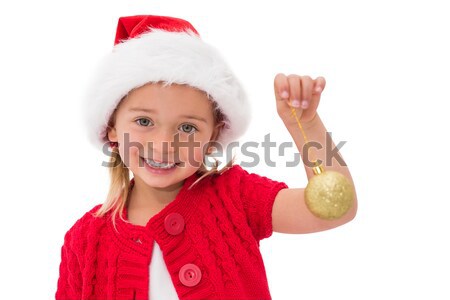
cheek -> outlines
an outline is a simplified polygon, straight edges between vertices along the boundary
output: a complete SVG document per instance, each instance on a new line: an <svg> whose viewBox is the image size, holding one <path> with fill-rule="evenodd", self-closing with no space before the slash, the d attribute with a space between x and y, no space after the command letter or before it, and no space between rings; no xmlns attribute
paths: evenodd
<svg viewBox="0 0 450 300"><path fill-rule="evenodd" d="M206 149L207 141L198 141L199 143L194 146L190 147L180 147L179 152L180 157L183 161L187 161L193 158L196 162L203 162L204 152L205 154Z"/></svg>
<svg viewBox="0 0 450 300"><path fill-rule="evenodd" d="M127 167L132 168L137 165L138 165L139 161L138 155L139 156L143 156L139 153L141 152L138 147L127 147L122 144L122 145L119 146L119 150L120 156L123 162Z"/></svg>
<svg viewBox="0 0 450 300"><path fill-rule="evenodd" d="M121 131L123 132L119 132L118 139L121 146L120 148L124 150L130 148L145 148L146 145L145 134L139 133L140 132L125 131ZM132 151L131 149L128 151Z"/></svg>
<svg viewBox="0 0 450 300"><path fill-rule="evenodd" d="M195 148L194 153L196 161L203 162L203 160L206 150L206 146L207 142L201 142L201 146Z"/></svg>
<svg viewBox="0 0 450 300"><path fill-rule="evenodd" d="M138 156L145 156L145 150L144 143L141 136L138 134L130 132L119 132L118 141L119 139L119 152L122 159L124 163L127 167L132 167L138 164L139 160Z"/></svg>

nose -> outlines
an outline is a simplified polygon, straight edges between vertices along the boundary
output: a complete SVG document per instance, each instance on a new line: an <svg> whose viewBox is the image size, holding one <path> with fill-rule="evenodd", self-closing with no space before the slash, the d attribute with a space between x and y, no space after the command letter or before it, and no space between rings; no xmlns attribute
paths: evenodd
<svg viewBox="0 0 450 300"><path fill-rule="evenodd" d="M153 159L158 160L164 161L171 160L174 155L174 146L173 148L174 134L169 131L162 131L157 132L153 132L148 138L149 143L148 152L148 157Z"/></svg>

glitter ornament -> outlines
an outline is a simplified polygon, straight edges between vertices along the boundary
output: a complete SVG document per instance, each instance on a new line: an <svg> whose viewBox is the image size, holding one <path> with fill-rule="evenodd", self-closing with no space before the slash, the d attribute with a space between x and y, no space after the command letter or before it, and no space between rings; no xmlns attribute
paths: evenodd
<svg viewBox="0 0 450 300"><path fill-rule="evenodd" d="M353 186L349 179L340 173L335 171L325 171L322 165L318 164L317 159L313 168L314 176L310 178L305 189L305 203L309 210L316 216L322 219L332 220L340 218L347 213L353 204L354 197ZM292 107L292 112L302 133L306 144L309 142L299 120L296 113L295 108Z"/></svg>
<svg viewBox="0 0 450 300"><path fill-rule="evenodd" d="M338 172L334 171L325 171L321 165L317 165L313 169L314 175L309 181L305 189L305 201L308 208L314 215L320 218L329 220L341 218L351 207L353 202L353 187L350 181L345 176Z"/></svg>

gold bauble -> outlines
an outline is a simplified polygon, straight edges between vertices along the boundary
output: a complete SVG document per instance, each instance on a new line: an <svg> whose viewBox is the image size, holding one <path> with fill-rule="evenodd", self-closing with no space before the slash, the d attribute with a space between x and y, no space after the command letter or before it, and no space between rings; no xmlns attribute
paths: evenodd
<svg viewBox="0 0 450 300"><path fill-rule="evenodd" d="M305 190L305 201L308 208L314 215L320 218L329 220L341 218L352 206L354 198L353 186L349 180L345 176L338 172L332 171L324 171L320 165L312 169L315 174L309 181Z"/></svg>

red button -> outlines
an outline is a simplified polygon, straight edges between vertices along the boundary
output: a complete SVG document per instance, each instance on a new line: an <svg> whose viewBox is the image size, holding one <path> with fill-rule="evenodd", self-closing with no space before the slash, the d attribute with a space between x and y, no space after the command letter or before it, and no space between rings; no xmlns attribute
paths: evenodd
<svg viewBox="0 0 450 300"><path fill-rule="evenodd" d="M178 213L171 213L166 216L165 221L165 228L168 233L172 235L177 235L181 233L184 229L185 222L183 216Z"/></svg>
<svg viewBox="0 0 450 300"><path fill-rule="evenodd" d="M195 286L200 282L202 275L201 271L197 265L193 264L185 264L180 270L179 274L179 278L182 284L186 286L191 287Z"/></svg>

